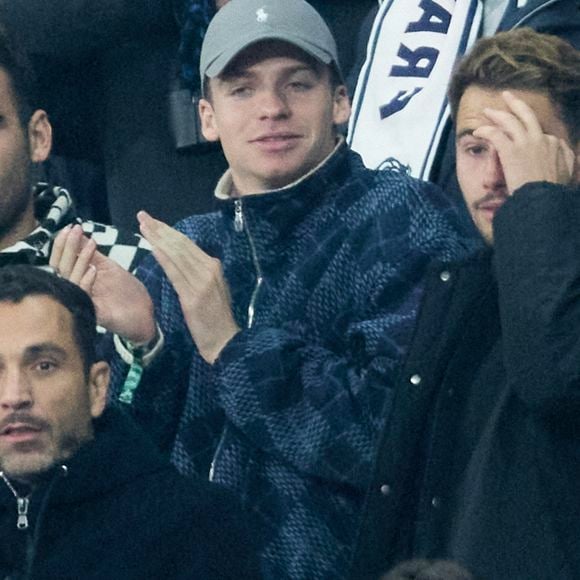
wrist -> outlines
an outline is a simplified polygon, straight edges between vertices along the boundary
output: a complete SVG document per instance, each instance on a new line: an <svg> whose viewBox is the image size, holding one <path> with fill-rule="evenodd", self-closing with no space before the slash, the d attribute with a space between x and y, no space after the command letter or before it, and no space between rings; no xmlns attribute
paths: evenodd
<svg viewBox="0 0 580 580"><path fill-rule="evenodd" d="M223 335L221 340L212 342L213 343L202 348L197 347L203 359L210 364L213 364L218 358L223 350L232 339L241 329L236 326L235 329L233 327L228 334Z"/></svg>
<svg viewBox="0 0 580 580"><path fill-rule="evenodd" d="M132 365L137 362L144 367L148 366L152 362L164 345L164 336L159 326L155 323L155 330L153 336L146 342L138 343L117 334L114 335L114 339L115 349L123 361L129 365Z"/></svg>

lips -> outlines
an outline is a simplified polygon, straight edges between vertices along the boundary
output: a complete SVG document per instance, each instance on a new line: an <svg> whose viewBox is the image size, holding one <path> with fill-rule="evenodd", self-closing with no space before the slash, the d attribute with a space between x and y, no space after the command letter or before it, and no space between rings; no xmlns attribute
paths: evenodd
<svg viewBox="0 0 580 580"><path fill-rule="evenodd" d="M255 139L254 139L249 142L266 151L282 151L293 147L297 140L301 138L298 134L283 132L285 133L269 133L261 135Z"/></svg>
<svg viewBox="0 0 580 580"><path fill-rule="evenodd" d="M494 216L498 209L504 204L507 199L507 196L487 196L475 204L475 209L487 215L489 219L493 219Z"/></svg>
<svg viewBox="0 0 580 580"><path fill-rule="evenodd" d="M41 431L42 429L38 427L30 425L18 423L10 424L0 431L0 436L9 436L22 434L29 433L36 433Z"/></svg>
<svg viewBox="0 0 580 580"><path fill-rule="evenodd" d="M39 418L23 413L14 413L0 421L0 439L6 441L17 442L29 440L35 438L47 428L46 422Z"/></svg>

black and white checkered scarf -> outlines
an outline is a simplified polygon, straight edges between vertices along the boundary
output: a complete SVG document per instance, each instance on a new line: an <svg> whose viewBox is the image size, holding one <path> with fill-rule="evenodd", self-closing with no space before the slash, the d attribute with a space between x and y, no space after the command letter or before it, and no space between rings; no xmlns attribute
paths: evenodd
<svg viewBox="0 0 580 580"><path fill-rule="evenodd" d="M70 193L62 187L40 183L34 188L35 204L35 214L38 225L27 237L0 251L0 267L10 264L31 264L40 266L48 264L52 243L58 232L71 222L81 224L85 235L94 239L100 252L114 260L126 270L133 271L139 262L150 250L149 244L142 237L129 233L121 232L112 226L90 221L83 221L77 216Z"/></svg>

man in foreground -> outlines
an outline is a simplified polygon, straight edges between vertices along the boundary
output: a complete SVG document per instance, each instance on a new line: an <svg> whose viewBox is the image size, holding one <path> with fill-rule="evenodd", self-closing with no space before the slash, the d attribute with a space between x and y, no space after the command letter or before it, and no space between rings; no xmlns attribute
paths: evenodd
<svg viewBox="0 0 580 580"><path fill-rule="evenodd" d="M89 297L75 285L31 266L8 266L0 270L0 573L1 578L46 579L105 579L142 580L146 578L212 579L257 578L254 557L237 506L228 493L210 484L182 478L162 459L146 438L121 412L111 409L104 411L109 379L109 365L95 359L96 324L93 306Z"/></svg>
<svg viewBox="0 0 580 580"><path fill-rule="evenodd" d="M148 363L132 400L136 416L184 473L209 476L236 491L255 518L265 577L275 580L341 578L347 573L355 529L370 474L376 435L383 422L382 409L390 399L395 369L409 342L426 264L435 256L456 256L464 251L449 204L435 188L412 179L399 171L368 172L339 136L337 127L347 120L350 110L332 35L318 13L303 0L232 0L217 13L205 36L201 58L205 97L199 104L205 138L221 141L230 167L217 186L220 212L186 219L173 229L141 212L141 232L153 246L155 259L144 265L139 274L153 298L154 308L133 298L131 279L118 283L123 295L106 297L110 316L106 326L118 333L118 350L131 369L122 400L130 400L141 359ZM89 291L97 268L77 280ZM156 320L165 338L164 343L154 337ZM127 316L126 309L139 307L140 317Z"/></svg>
<svg viewBox="0 0 580 580"><path fill-rule="evenodd" d="M580 189L580 52L558 38L521 29L479 41L454 73L449 92L455 122L458 178L472 220L490 248L467 262L437 266L428 283L415 336L395 398L391 423L384 433L353 570L353 578L372 578L398 561L410 557L455 559L478 577L499 580L554 578L570 580L580 577L579 479L580 475L580 304L578 290L580 282Z"/></svg>

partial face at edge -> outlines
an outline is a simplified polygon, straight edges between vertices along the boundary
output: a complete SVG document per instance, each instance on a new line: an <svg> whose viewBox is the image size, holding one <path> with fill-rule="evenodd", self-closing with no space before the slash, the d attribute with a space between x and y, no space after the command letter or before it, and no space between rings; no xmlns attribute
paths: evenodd
<svg viewBox="0 0 580 580"><path fill-rule="evenodd" d="M203 100L199 103L204 136L211 141L220 140L229 163L236 188L240 194L259 193L287 185L309 172L331 153L336 144L336 125L346 122L350 113L350 106L345 87L331 88L330 67L314 65L304 52L290 44L274 41L264 41L251 46L239 54L223 75L210 81L211 101Z"/></svg>
<svg viewBox="0 0 580 580"><path fill-rule="evenodd" d="M28 482L55 465L73 455L83 443L93 437L92 420L101 415L105 405L109 376L108 364L101 362L91 366L88 378L85 374L82 357L74 335L72 314L49 296L28 296L19 303L0 302L0 416L0 467L8 477Z"/></svg>
<svg viewBox="0 0 580 580"><path fill-rule="evenodd" d="M46 160L50 152L52 140L52 131L46 113L40 110L35 111L28 123L28 127L23 127L19 116L10 79L6 71L0 68L0 249L13 243L30 233L34 226L34 211L31 190L32 184L32 165Z"/></svg>
<svg viewBox="0 0 580 580"><path fill-rule="evenodd" d="M476 226L488 244L493 244L493 220L496 213L506 200L508 195L503 169L496 151L492 144L483 139L477 138L472 134L479 127L490 124L483 111L488 108L509 111L500 91L486 89L476 86L470 86L464 93L459 104L456 121L456 152L457 176L467 208ZM511 90L512 94L526 103L534 112L544 132L564 139L571 145L567 129L556 108L545 94L531 91Z"/></svg>

